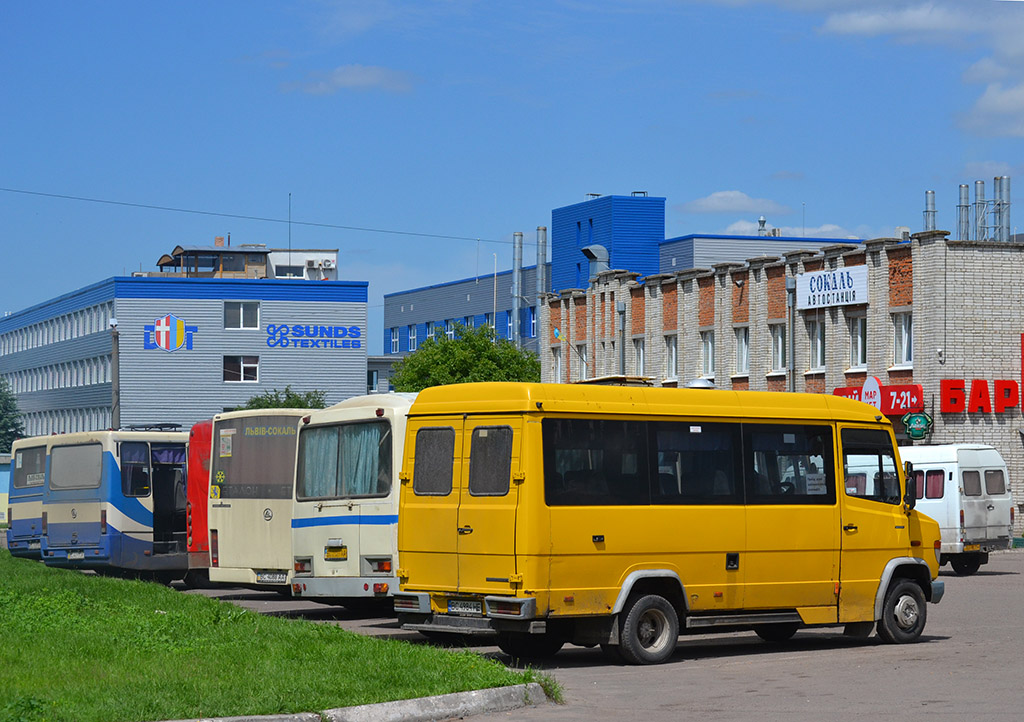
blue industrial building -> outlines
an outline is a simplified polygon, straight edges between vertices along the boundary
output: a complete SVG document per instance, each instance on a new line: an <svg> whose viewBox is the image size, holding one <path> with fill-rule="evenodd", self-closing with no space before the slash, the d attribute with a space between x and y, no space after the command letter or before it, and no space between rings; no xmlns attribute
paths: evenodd
<svg viewBox="0 0 1024 722"><path fill-rule="evenodd" d="M514 319L518 312L518 337L521 347L538 352L537 333L538 325L537 302L540 294L587 288L593 275L602 270L623 269L645 276L670 273L727 262L742 262L754 257L777 256L796 250L814 250L836 244L859 243L857 239L786 237L771 235L743 236L693 234L665 239L665 198L636 192L628 196L615 195L595 196L583 202L553 209L551 223L551 261L546 263L546 227L538 228L538 264L495 274L458 280L384 295L384 355L414 351L420 342L438 332L453 336L456 322L472 326L491 325L499 338L516 339ZM514 300L517 295L521 303L517 310ZM542 272L538 284L538 267Z"/></svg>

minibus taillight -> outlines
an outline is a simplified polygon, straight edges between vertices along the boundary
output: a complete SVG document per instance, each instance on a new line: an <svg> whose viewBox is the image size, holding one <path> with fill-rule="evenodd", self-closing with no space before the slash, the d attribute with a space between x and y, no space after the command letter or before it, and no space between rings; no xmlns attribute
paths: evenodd
<svg viewBox="0 0 1024 722"><path fill-rule="evenodd" d="M392 561L389 559L380 559L378 560L372 560L370 563L372 570L377 573L390 573L392 570Z"/></svg>
<svg viewBox="0 0 1024 722"><path fill-rule="evenodd" d="M962 508L959 513L960 539L961 542L965 541L965 518L964 511Z"/></svg>
<svg viewBox="0 0 1024 722"><path fill-rule="evenodd" d="M385 594L389 591L389 587L388 583L373 583L373 590L374 594Z"/></svg>
<svg viewBox="0 0 1024 722"><path fill-rule="evenodd" d="M1010 521L1011 527L1014 523L1015 517L1015 510L1013 506L1011 506L1010 509ZM10 512L7 517L10 518Z"/></svg>
<svg viewBox="0 0 1024 722"><path fill-rule="evenodd" d="M8 507L7 512L7 521L9 525L13 520L13 512L12 507ZM1012 509L1011 512L1012 514Z"/></svg>
<svg viewBox="0 0 1024 722"><path fill-rule="evenodd" d="M305 574L311 573L311 558L296 558L294 561L294 566L293 568L296 573Z"/></svg>
<svg viewBox="0 0 1024 722"><path fill-rule="evenodd" d="M521 604L517 602L496 601L488 603L488 612L495 615L512 616L520 616L522 612Z"/></svg>
<svg viewBox="0 0 1024 722"><path fill-rule="evenodd" d="M209 532L211 560L211 566L215 567L219 567L219 557L218 534L217 530L211 529Z"/></svg>
<svg viewBox="0 0 1024 722"><path fill-rule="evenodd" d="M100 516L100 531L101 535L107 534L107 509L102 509Z"/></svg>
<svg viewBox="0 0 1024 722"><path fill-rule="evenodd" d="M47 535L48 523L48 513L44 511L41 516L41 531L42 535Z"/></svg>

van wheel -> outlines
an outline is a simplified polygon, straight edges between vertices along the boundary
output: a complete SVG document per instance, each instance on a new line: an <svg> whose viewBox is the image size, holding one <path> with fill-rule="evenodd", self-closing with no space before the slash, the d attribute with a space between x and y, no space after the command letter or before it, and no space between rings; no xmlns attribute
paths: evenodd
<svg viewBox="0 0 1024 722"><path fill-rule="evenodd" d="M980 555L970 554L972 555L960 555L951 559L951 564L952 568L957 575L964 576L974 575L979 569L981 565L981 559Z"/></svg>
<svg viewBox="0 0 1024 722"><path fill-rule="evenodd" d="M564 639L548 634L509 633L505 632L497 634L497 645L500 650L517 661L523 661L545 659L553 656L564 646Z"/></svg>
<svg viewBox="0 0 1024 722"><path fill-rule="evenodd" d="M664 598L658 595L652 594L632 598L621 622L619 649L625 662L632 664L655 664L663 662L669 658L675 650L679 634L679 621L674 607Z"/></svg>
<svg viewBox="0 0 1024 722"><path fill-rule="evenodd" d="M916 641L922 634L926 621L926 603L924 594L919 585L912 581L904 579L895 582L890 586L884 601L881 619L877 623L877 631L880 638L887 643L902 644Z"/></svg>
<svg viewBox="0 0 1024 722"><path fill-rule="evenodd" d="M799 625L795 623L783 623L781 624L771 624L759 625L754 628L755 633L763 640L770 643L781 643L786 641L793 637L797 630Z"/></svg>

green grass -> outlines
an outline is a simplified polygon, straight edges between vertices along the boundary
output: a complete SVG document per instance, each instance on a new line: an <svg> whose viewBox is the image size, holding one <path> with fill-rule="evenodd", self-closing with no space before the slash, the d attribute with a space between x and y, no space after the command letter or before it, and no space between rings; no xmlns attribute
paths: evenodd
<svg viewBox="0 0 1024 722"><path fill-rule="evenodd" d="M4 722L68 722L151 720L302 712L538 681L558 696L557 684L535 673L515 671L473 653L359 636L332 625L267 617L215 600L180 593L156 584L104 578L48 568L37 562L12 558L6 550L0 550L0 719Z"/></svg>

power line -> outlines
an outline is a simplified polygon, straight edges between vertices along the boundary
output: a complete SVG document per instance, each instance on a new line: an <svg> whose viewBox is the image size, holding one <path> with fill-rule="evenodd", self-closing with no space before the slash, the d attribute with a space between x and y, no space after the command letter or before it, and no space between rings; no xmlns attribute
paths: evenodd
<svg viewBox="0 0 1024 722"><path fill-rule="evenodd" d="M460 240L511 245L513 241L472 237L361 227L336 224L273 218L184 208L173 207L70 195L0 187L0 191L8 193L17 194L135 208L189 214L283 224L291 224L310 227L409 236L449 240Z"/></svg>

